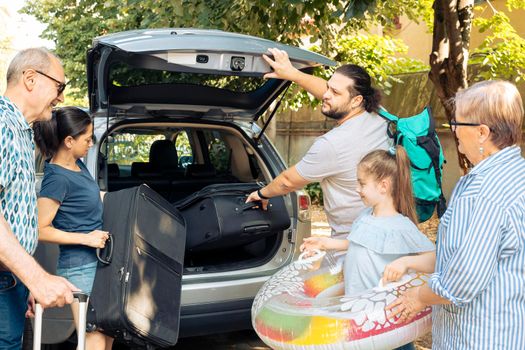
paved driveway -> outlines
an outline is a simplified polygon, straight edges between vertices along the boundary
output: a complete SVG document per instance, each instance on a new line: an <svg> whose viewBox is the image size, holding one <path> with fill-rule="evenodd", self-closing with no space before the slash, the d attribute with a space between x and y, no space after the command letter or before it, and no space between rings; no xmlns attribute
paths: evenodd
<svg viewBox="0 0 525 350"><path fill-rule="evenodd" d="M245 330L247 331L242 331L204 336L192 337L180 339L176 346L168 349L173 350L226 350L230 349L247 350L270 350L270 348L261 341L253 330ZM115 344L112 350L129 350L129 348L119 344Z"/></svg>
<svg viewBox="0 0 525 350"><path fill-rule="evenodd" d="M212 350L240 349L238 350L258 349L256 350L271 349L263 343L258 337L254 331L240 331L238 332L226 333L208 336L195 337L180 339L176 347L170 348L173 350L194 350L199 349Z"/></svg>

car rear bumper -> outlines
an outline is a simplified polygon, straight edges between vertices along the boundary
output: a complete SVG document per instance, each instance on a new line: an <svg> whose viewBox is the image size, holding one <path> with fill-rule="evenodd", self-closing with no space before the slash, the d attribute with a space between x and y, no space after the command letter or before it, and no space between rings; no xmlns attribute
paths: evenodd
<svg viewBox="0 0 525 350"><path fill-rule="evenodd" d="M181 320L180 324L179 337L199 336L208 334L229 332L251 328L251 307L253 302L253 298L216 303L212 303L189 306L183 306L181 309Z"/></svg>

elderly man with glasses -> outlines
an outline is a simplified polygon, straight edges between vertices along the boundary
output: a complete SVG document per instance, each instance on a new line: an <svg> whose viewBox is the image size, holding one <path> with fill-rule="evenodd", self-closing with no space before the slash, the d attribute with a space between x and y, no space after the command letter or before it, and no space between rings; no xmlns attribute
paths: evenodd
<svg viewBox="0 0 525 350"><path fill-rule="evenodd" d="M42 269L32 257L37 245L38 233L35 181L33 132L30 125L34 122L51 119L52 110L58 103L63 102L63 92L65 88L64 73L61 63L58 58L44 48L31 48L19 52L10 63L7 73L7 87L4 96L0 96L0 212L0 294L0 349L21 349L22 338L29 293L45 307L62 306L73 301L72 290L77 289L65 279L51 275Z"/></svg>

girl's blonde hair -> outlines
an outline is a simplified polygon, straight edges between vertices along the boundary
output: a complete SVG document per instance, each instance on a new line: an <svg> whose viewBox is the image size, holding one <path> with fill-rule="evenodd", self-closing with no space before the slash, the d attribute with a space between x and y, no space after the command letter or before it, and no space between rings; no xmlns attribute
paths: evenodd
<svg viewBox="0 0 525 350"><path fill-rule="evenodd" d="M376 150L369 153L363 157L358 166L361 169L368 175L372 176L377 182L386 179L391 179L392 186L390 195L392 196L396 210L407 217L416 224L418 223L411 181L410 165L410 161L406 152L403 147L398 145L390 151L380 150Z"/></svg>

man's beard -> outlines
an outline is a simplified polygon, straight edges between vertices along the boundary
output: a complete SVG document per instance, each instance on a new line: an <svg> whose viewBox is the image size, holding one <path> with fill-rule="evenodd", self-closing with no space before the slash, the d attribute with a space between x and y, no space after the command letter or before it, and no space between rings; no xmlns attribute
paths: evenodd
<svg viewBox="0 0 525 350"><path fill-rule="evenodd" d="M351 111L352 110L335 110L329 109L329 110L325 112L321 110L322 114L329 118L336 120L340 120L348 115Z"/></svg>

